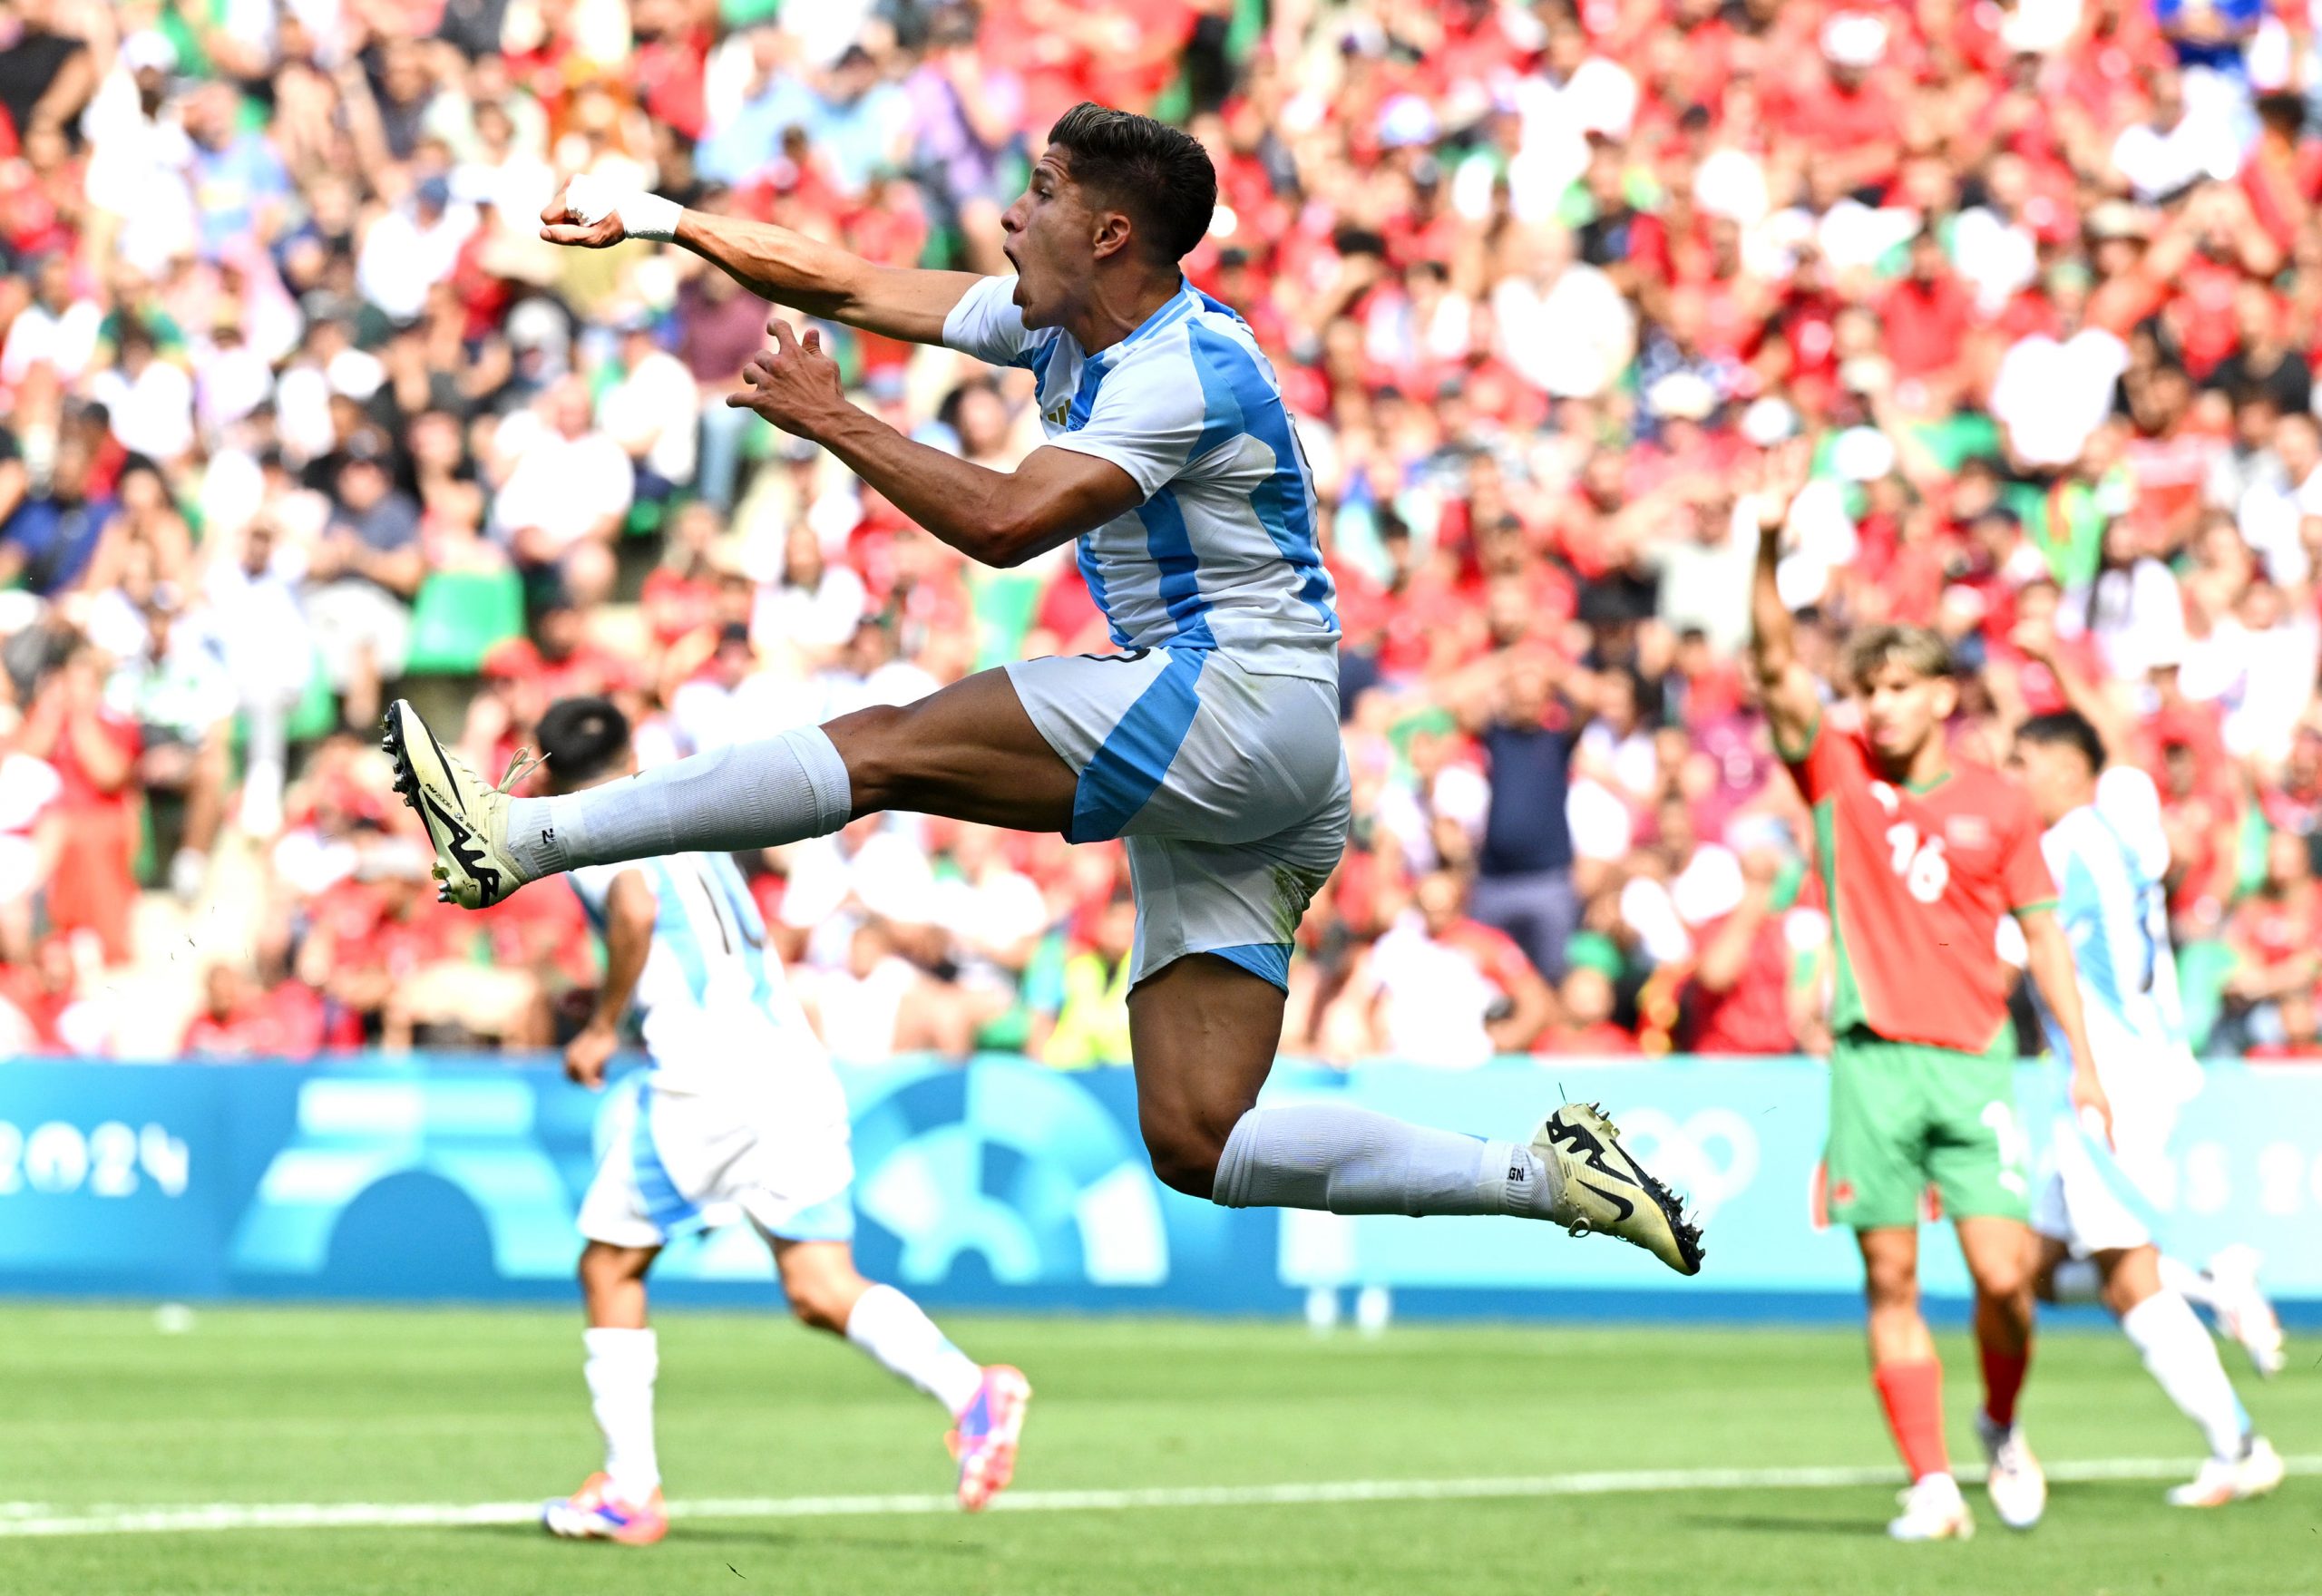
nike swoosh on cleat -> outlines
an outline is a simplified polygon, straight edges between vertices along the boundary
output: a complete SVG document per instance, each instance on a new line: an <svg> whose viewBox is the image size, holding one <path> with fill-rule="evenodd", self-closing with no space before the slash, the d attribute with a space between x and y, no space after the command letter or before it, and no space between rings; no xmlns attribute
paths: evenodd
<svg viewBox="0 0 2322 1596"><path fill-rule="evenodd" d="M1583 1188L1602 1199L1617 1206L1620 1211L1615 1222L1626 1221L1634 1213L1634 1206L1627 1198L1607 1189L1599 1182L1582 1182Z"/></svg>

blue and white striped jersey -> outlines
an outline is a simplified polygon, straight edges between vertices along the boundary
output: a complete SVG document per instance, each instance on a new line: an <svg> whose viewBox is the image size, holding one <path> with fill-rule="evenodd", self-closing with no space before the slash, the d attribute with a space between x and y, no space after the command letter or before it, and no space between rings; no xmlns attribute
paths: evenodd
<svg viewBox="0 0 2322 1596"><path fill-rule="evenodd" d="M1224 650L1248 672L1336 681L1338 627L1333 584L1322 561L1312 479L1273 370L1239 316L1187 285L1121 343L1090 355L1059 328L1028 331L1012 299L1017 278L995 276L971 287L946 319L944 343L989 362L1033 371L1049 443L1109 460L1131 476L1146 498L1141 507L1079 538L1078 566L1119 647Z"/></svg>
<svg viewBox="0 0 2322 1596"><path fill-rule="evenodd" d="M2092 1043L2102 1056L2109 1037L2172 1061L2186 1052L2185 1032L2162 885L2170 854L2157 792L2148 775L2135 769L2113 766L2100 777L2095 802L2071 813L2044 832L2042 848L2059 890L2058 915L2073 947ZM2044 1006L2043 1018L2053 1051L2064 1057L2063 1040Z"/></svg>
<svg viewBox="0 0 2322 1596"><path fill-rule="evenodd" d="M812 1036L740 870L727 853L691 853L575 870L568 878L595 926L603 929L612 882L624 871L639 871L656 898L658 910L649 952L632 998L646 1047L664 1072L663 1085L689 1090L691 1082L668 1080L671 1071L706 1082L733 1068L766 1067L765 1037L737 1034L747 1021L762 1018L814 1044Z"/></svg>

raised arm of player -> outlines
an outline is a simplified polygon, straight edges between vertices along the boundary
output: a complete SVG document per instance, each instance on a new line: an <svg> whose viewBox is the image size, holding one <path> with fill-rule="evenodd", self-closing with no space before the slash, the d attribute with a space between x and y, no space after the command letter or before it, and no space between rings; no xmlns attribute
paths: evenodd
<svg viewBox="0 0 2322 1596"><path fill-rule="evenodd" d="M900 340L940 345L946 316L979 277L971 273L888 268L779 226L679 208L657 195L614 190L580 177L542 209L541 237L558 244L600 248L633 238L671 239L715 265L763 297L802 312Z"/></svg>
<svg viewBox="0 0 2322 1596"><path fill-rule="evenodd" d="M821 443L909 518L943 541L987 565L1011 566L1128 512L1146 499L1137 482L1122 467L1090 454L1052 445L1034 451L1013 472L992 471L912 440L845 400L837 368L812 328L800 339L777 317L768 325L776 342L744 368L744 386L728 404L750 409L783 430Z"/></svg>
<svg viewBox="0 0 2322 1596"><path fill-rule="evenodd" d="M641 871L625 870L615 877L608 892L603 932L607 947L607 964L594 1010L587 1025L573 1037L565 1050L564 1066L569 1078L593 1090L603 1086L607 1064L619 1046L620 1023L645 968L659 912L658 902Z"/></svg>
<svg viewBox="0 0 2322 1596"><path fill-rule="evenodd" d="M1758 522L1758 546L1751 592L1751 655L1763 706L1773 733L1777 750L1787 757L1803 754L1820 713L1820 698L1812 675L1796 657L1793 619L1779 591L1777 576L1781 532L1792 501L1804 484L1810 456L1804 440L1792 440L1768 453L1753 498Z"/></svg>
<svg viewBox="0 0 2322 1596"><path fill-rule="evenodd" d="M2108 1143L2112 1133L2110 1104L2096 1072L2087 1034L2070 943L2052 907L2020 910L2017 918L2026 942L2026 972L2063 1032L2072 1062L2071 1098L2076 1108L2097 1116Z"/></svg>
<svg viewBox="0 0 2322 1596"><path fill-rule="evenodd" d="M2108 765L2132 763L2128 754L2132 746L2130 722L2101 687L2080 674L2063 656L2052 622L2045 621L2022 623L2011 632L2011 640L2024 655L2048 668L2069 708L2083 716L2096 729L2105 747Z"/></svg>

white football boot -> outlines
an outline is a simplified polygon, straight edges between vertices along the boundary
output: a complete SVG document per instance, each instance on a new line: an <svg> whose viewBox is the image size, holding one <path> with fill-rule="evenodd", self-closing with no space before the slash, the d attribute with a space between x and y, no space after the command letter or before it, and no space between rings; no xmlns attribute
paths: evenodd
<svg viewBox="0 0 2322 1596"><path fill-rule="evenodd" d="M1924 1542L1951 1539L1965 1540L1973 1537L1976 1523L1954 1476L1946 1473L1927 1475L1898 1495L1904 1513L1888 1523L1888 1533L1891 1539L1903 1542Z"/></svg>
<svg viewBox="0 0 2322 1596"><path fill-rule="evenodd" d="M1557 1182L1558 1202L1549 1217L1576 1235L1602 1231L1644 1249L1683 1275L1698 1274L1702 1255L1699 1227L1683 1217L1681 1202L1636 1162L1619 1143L1617 1129L1598 1106L1569 1102L1544 1119L1530 1139L1529 1147Z"/></svg>
<svg viewBox="0 0 2322 1596"><path fill-rule="evenodd" d="M439 898L470 910L484 908L505 898L529 879L506 851L505 841L511 787L539 761L528 763L521 751L498 787L485 783L460 757L447 753L408 702L398 699L388 707L383 727L382 745L395 764L395 788L421 817L435 853Z"/></svg>
<svg viewBox="0 0 2322 1596"><path fill-rule="evenodd" d="M1976 1413L1975 1428L1988 1461L1987 1493L2000 1521L2009 1529L2022 1531L2036 1526L2044 1513L2048 1488L2044 1470L2023 1437L2020 1425L2001 1428L1984 1413Z"/></svg>
<svg viewBox="0 0 2322 1596"><path fill-rule="evenodd" d="M2215 1507L2267 1495L2280 1485L2286 1474L2286 1465L2273 1446L2261 1436L2251 1436L2239 1458L2231 1461L2214 1458L2205 1461L2195 1480L2169 1491L2167 1500L2171 1505L2184 1507Z"/></svg>

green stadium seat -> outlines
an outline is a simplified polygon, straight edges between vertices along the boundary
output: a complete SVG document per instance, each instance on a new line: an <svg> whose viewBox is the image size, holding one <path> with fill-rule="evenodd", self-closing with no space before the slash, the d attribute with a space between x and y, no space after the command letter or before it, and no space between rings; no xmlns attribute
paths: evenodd
<svg viewBox="0 0 2322 1596"><path fill-rule="evenodd" d="M1046 581L1037 575L1010 570L977 570L971 579L971 601L978 638L977 669L984 669L1020 658L1025 638L1031 628Z"/></svg>
<svg viewBox="0 0 2322 1596"><path fill-rule="evenodd" d="M486 654L498 644L524 633L524 598L522 579L512 569L496 571L437 571L427 576L416 597L406 675L476 675Z"/></svg>
<svg viewBox="0 0 2322 1596"><path fill-rule="evenodd" d="M2236 958L2229 945L2220 939L2189 942L2178 949L2177 959L2181 1007L2188 1038L2197 1055L2203 1050L2222 1013L2224 987L2235 968Z"/></svg>

